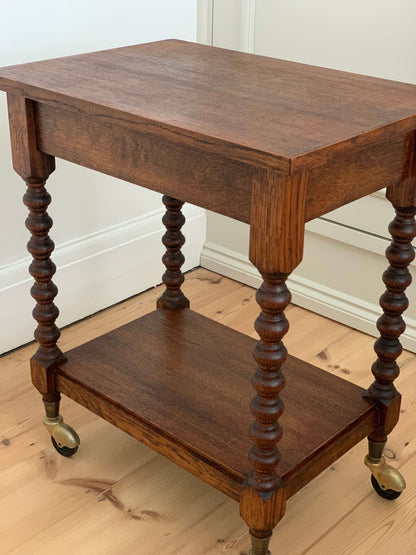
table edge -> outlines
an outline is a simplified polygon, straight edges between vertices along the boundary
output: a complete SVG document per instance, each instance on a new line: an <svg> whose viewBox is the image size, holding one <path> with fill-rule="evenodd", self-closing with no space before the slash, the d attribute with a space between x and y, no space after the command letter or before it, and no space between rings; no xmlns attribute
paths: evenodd
<svg viewBox="0 0 416 555"><path fill-rule="evenodd" d="M187 145L204 151L211 152L254 166L273 170L286 175L294 175L323 165L335 155L343 151L347 152L354 148L361 147L397 137L416 130L416 114L405 117L335 142L327 144L294 156L288 156L254 148L250 146L233 142L214 135L201 133L160 121L140 116L121 110L105 106L101 104L50 91L46 89L24 83L0 76L0 91L4 91L8 95L22 96L29 100L40 103L51 104L55 106L63 105L66 110L81 111L106 118L116 119L119 125L124 125L164 137L174 142Z"/></svg>

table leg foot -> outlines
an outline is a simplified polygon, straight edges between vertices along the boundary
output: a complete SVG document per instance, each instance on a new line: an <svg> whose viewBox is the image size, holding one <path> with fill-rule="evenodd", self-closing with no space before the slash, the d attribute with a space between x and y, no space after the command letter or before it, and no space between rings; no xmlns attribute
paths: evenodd
<svg viewBox="0 0 416 555"><path fill-rule="evenodd" d="M389 500L396 499L403 491L406 487L406 483L402 475L397 469L386 463L384 456L382 455L385 443L386 442L374 442L369 439L369 453L365 458L364 462L371 472L371 482L376 492L382 497Z"/></svg>
<svg viewBox="0 0 416 555"><path fill-rule="evenodd" d="M262 538L257 537L250 532L251 544L251 548L248 555L270 555L269 546L270 541L271 537L271 533L268 533L267 537L260 537Z"/></svg>
<svg viewBox="0 0 416 555"><path fill-rule="evenodd" d="M63 422L63 418L59 413L59 400L49 401L45 395L44 400L46 415L44 418L44 425L50 434L52 443L55 448L62 456L69 457L76 453L80 444L80 438L73 428Z"/></svg>

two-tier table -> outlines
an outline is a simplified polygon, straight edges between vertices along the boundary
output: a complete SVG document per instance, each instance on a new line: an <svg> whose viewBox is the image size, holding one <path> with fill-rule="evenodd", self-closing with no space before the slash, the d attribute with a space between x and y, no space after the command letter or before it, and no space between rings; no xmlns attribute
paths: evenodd
<svg viewBox="0 0 416 555"><path fill-rule="evenodd" d="M383 447L399 416L400 396L392 383L398 374L399 338L405 327L401 315L408 303L404 291L411 281L408 266L414 256L411 242L416 233L415 144L416 114L416 86L172 40L164 41L0 69L0 88L7 92L14 168L29 186L24 199L30 212L26 224L32 234L28 247L34 259L29 269L35 281L32 290L39 348L31 361L32 381L43 396L46 410L45 424L59 453L69 456L76 452L80 439L59 414L60 393L65 394L239 502L241 515L250 528L254 555L267 553L271 532L284 513L286 500L361 439L369 437L369 454L365 461L371 472L374 487L383 497L396 498L405 486L402 476L383 461ZM165 290L154 312L63 354L57 344L55 267L50 258L54 245L48 234L52 223L46 211L51 200L44 183L53 170L56 156L165 194ZM367 391L288 355L282 340L289 327L283 312L291 297L284 281L302 259L305 222L384 187L397 213L389 228L393 239L386 252L390 265L382 277L387 288L381 299L380 337L374 346L378 357L372 368L375 380ZM254 326L261 338L258 342L193 312L181 290L183 205L185 201L250 224L250 259L264 277L256 297L261 312Z"/></svg>

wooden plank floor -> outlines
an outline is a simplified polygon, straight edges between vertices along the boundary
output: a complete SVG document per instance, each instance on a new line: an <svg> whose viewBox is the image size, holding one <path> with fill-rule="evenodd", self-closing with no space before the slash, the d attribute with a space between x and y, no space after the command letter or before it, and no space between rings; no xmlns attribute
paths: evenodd
<svg viewBox="0 0 416 555"><path fill-rule="evenodd" d="M0 554L117 554L162 555L246 554L249 544L246 527L240 518L237 504L68 399L62 401L64 419L80 433L82 444L74 459L64 459L55 452L42 425L43 409L40 397L30 384L27 360L35 350L33 344L0 358ZM378 497L369 484L369 473L362 463L367 446L362 442L309 484L289 501L286 515L275 531L271 544L273 555L315 554L320 555L356 554L411 555L416 553L416 359L414 354L405 351L400 360L402 371L398 384L404 395L401 420L391 437L386 454L406 477L408 488L398 500L389 502ZM373 338L298 307L290 306L286 314L292 326L285 343L292 354L365 387L370 383L369 369L374 357ZM194 310L254 337L253 322L258 312L252 289L203 269L188 274L184 289ZM63 330L61 342L62 350L67 350L152 310L161 289L154 289Z"/></svg>

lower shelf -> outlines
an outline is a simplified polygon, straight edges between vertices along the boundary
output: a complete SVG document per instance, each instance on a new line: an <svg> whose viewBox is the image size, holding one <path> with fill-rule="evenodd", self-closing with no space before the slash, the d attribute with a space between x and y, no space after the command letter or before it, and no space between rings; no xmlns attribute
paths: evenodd
<svg viewBox="0 0 416 555"><path fill-rule="evenodd" d="M251 445L248 435L249 424L253 419L248 405L254 392L250 381L256 366L252 357L255 340L189 310L176 312L158 310L66 353L68 361L56 370L57 387L63 393L238 501L245 477L250 469L247 455ZM373 430L377 419L377 409L361 398L362 389L342 379L290 356L283 367L287 382L282 394L287 409L280 421L283 429L283 438L278 446L283 456L277 471L287 483L289 497Z"/></svg>

